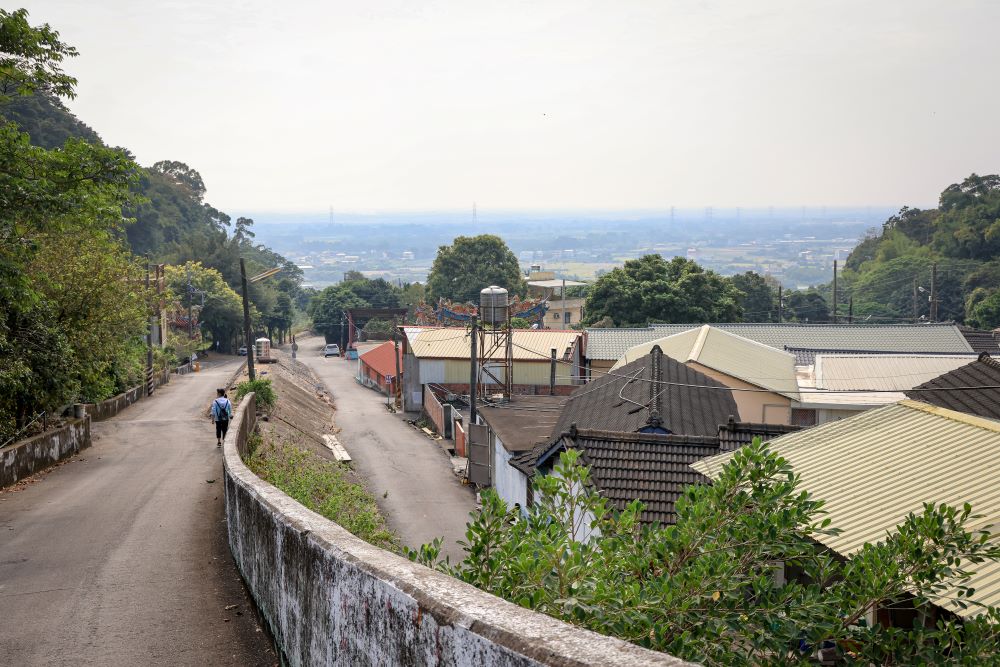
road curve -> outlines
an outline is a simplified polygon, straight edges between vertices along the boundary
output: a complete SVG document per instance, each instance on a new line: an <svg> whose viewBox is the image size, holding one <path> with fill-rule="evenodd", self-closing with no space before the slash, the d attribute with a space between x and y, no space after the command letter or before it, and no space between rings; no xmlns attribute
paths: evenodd
<svg viewBox="0 0 1000 667"><path fill-rule="evenodd" d="M222 461L206 411L217 387L235 371L238 362L231 359L205 365L200 373L174 377L151 398L134 405L111 420L93 425L94 446L72 461L42 476L38 482L0 494L0 661L14 665L73 664L116 665L273 665L278 663L266 633L257 622L226 542Z"/></svg>
<svg viewBox="0 0 1000 667"><path fill-rule="evenodd" d="M448 457L439 445L387 410L385 396L358 384L354 378L359 363L335 357L324 359L321 353L323 339L318 337L300 338L298 358L317 374L333 397L336 410L335 421L341 431L338 437L352 458L355 469L366 481L390 527L406 546L416 547L437 537L443 537L442 554L450 556L453 562L465 556L458 540L464 540L469 513L475 509L475 495L471 487L463 486L453 472Z"/></svg>

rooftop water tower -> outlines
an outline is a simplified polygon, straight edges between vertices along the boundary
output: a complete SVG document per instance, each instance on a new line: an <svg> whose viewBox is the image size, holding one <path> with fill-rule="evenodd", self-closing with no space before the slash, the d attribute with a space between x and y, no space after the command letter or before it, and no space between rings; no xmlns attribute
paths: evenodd
<svg viewBox="0 0 1000 667"><path fill-rule="evenodd" d="M480 291L478 339L478 385L480 393L485 397L500 390L504 401L509 401L512 393L513 367L513 352L512 329L510 325L510 314L509 293L507 289L496 286L490 286Z"/></svg>

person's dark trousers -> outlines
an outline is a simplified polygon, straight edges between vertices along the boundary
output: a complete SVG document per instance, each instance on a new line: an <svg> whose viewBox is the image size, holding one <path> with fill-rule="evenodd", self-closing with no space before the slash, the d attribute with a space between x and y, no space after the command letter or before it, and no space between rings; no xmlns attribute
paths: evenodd
<svg viewBox="0 0 1000 667"><path fill-rule="evenodd" d="M218 420L215 422L216 426L216 433L217 439L222 439L225 437L228 430L229 420Z"/></svg>

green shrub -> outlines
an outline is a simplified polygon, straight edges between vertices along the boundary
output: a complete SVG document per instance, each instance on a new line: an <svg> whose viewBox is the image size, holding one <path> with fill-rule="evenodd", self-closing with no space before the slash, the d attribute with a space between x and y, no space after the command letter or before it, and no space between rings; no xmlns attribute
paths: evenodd
<svg viewBox="0 0 1000 667"><path fill-rule="evenodd" d="M258 407L270 410L274 408L277 398L276 393L269 378L259 378L254 380L241 382L234 387L234 400L237 404L248 394L252 392L256 394L256 402Z"/></svg>
<svg viewBox="0 0 1000 667"><path fill-rule="evenodd" d="M274 485L308 508L335 522L353 534L376 546L393 550L398 548L396 538L388 529L373 497L364 487L352 480L346 467L339 463L327 460L290 442L280 444L270 443L258 447L248 462L248 467L261 478Z"/></svg>

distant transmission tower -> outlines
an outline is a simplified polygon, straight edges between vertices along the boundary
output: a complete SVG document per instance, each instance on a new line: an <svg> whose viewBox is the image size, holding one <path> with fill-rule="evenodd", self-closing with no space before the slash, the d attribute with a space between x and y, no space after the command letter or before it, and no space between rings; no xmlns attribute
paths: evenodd
<svg viewBox="0 0 1000 667"><path fill-rule="evenodd" d="M472 221L473 225L478 225L477 208L476 202L473 203L472 212Z"/></svg>

